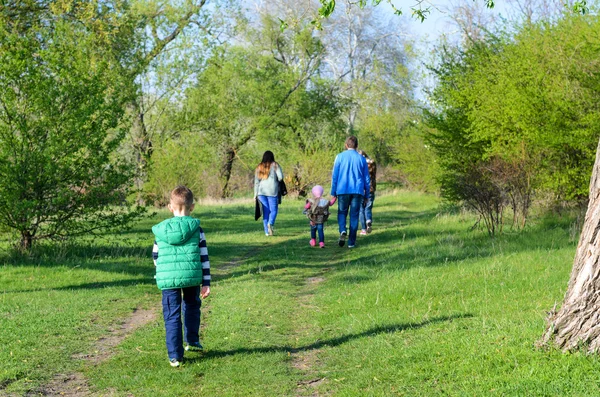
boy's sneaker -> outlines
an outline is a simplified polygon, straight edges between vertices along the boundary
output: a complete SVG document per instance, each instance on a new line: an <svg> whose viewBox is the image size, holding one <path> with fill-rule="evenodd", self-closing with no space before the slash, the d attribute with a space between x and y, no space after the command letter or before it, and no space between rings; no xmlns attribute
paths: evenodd
<svg viewBox="0 0 600 397"><path fill-rule="evenodd" d="M342 247L345 245L345 241L347 234L344 230L344 232L341 232L340 235L338 243L339 246Z"/></svg>
<svg viewBox="0 0 600 397"><path fill-rule="evenodd" d="M320 242L319 245L320 248L325 248L325 246L324 242Z"/></svg>
<svg viewBox="0 0 600 397"><path fill-rule="evenodd" d="M367 231L364 229L362 229L360 233L360 235L367 235Z"/></svg>
<svg viewBox="0 0 600 397"><path fill-rule="evenodd" d="M179 367L181 364L182 359L172 358L169 361L171 367Z"/></svg>
<svg viewBox="0 0 600 397"><path fill-rule="evenodd" d="M309 243L311 247L314 247L316 245L316 241L313 237L313 239L311 239Z"/></svg>
<svg viewBox="0 0 600 397"><path fill-rule="evenodd" d="M185 345L185 351L199 351L203 350L203 346L198 342L193 342L195 343L190 343Z"/></svg>
<svg viewBox="0 0 600 397"><path fill-rule="evenodd" d="M273 236L273 229L271 224L268 224L267 227L268 231L268 235L271 236Z"/></svg>
<svg viewBox="0 0 600 397"><path fill-rule="evenodd" d="M367 220L366 225L367 223L366 233L371 233L372 229L372 222L371 220Z"/></svg>

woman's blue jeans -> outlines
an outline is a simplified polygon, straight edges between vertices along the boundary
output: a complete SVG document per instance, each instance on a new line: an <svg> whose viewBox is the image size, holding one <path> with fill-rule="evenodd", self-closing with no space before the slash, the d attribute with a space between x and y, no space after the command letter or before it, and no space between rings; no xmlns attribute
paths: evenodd
<svg viewBox="0 0 600 397"><path fill-rule="evenodd" d="M372 222L372 210L373 204L375 197L375 193L371 192L369 195L368 201L367 201L366 205L361 205L359 216L359 221L361 225L361 229L366 229L366 224L367 220Z"/></svg>
<svg viewBox="0 0 600 397"><path fill-rule="evenodd" d="M183 358L184 354L182 331L182 308L183 310L183 329L185 333L185 341L189 344L199 342L200 314L201 302L199 294L200 292L200 285L193 287L162 290L162 303L166 334L166 343L169 359L175 358L179 359Z"/></svg>
<svg viewBox="0 0 600 397"><path fill-rule="evenodd" d="M278 212L278 200L277 196L269 196L259 195L257 199L261 202L263 213L263 222L265 234L268 234L268 229L267 225L269 224L274 227L275 222Z"/></svg>
<svg viewBox="0 0 600 397"><path fill-rule="evenodd" d="M322 223L320 224L311 225L311 239L316 239L316 235L318 231L319 241L320 242L324 242L324 226Z"/></svg>

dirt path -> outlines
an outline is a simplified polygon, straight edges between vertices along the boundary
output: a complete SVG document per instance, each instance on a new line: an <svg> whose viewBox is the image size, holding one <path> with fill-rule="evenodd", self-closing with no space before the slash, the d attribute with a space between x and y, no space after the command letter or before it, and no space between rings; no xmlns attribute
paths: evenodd
<svg viewBox="0 0 600 397"><path fill-rule="evenodd" d="M96 344L91 347L92 353L76 355L73 359L84 360L92 366L100 364L110 358L114 352L114 348L120 344L127 336L156 319L157 314L155 310L136 309L123 323L110 330L108 335L98 340ZM80 373L56 374L50 382L35 392L28 395L32 396L60 396L81 397L94 396L91 392L86 378ZM115 394L110 391L105 391L102 396L110 396Z"/></svg>
<svg viewBox="0 0 600 397"><path fill-rule="evenodd" d="M291 364L293 368L305 375L306 380L298 382L295 395L299 397L302 396L323 396L317 391L317 387L328 380L321 376L314 368L318 366L318 349L300 349L291 351ZM305 280L305 286L303 289L303 294L298 297L298 306L303 311L317 311L321 310L314 304L314 294L317 289L319 284L325 281L324 274L331 269L325 268L320 271L318 275L310 277ZM307 335L311 335L315 332L309 324L304 323L298 325L295 331L296 338L301 338Z"/></svg>

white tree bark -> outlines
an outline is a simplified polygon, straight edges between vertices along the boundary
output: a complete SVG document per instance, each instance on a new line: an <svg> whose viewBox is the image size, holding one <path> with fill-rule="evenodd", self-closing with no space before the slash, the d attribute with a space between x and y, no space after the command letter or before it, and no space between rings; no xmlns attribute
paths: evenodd
<svg viewBox="0 0 600 397"><path fill-rule="evenodd" d="M591 352L598 352L600 345L600 206L600 142L599 144L590 184L590 194L588 207L583 228L578 245L567 292L560 310L551 312L548 317L546 332L538 345L554 345L565 351L570 351L581 348Z"/></svg>

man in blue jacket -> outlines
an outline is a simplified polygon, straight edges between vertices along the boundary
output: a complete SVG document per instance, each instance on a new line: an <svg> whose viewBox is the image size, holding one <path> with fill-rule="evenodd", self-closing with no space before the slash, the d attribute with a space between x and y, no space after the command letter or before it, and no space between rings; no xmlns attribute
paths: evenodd
<svg viewBox="0 0 600 397"><path fill-rule="evenodd" d="M345 142L345 151L337 155L334 164L332 176L332 181L331 196L337 197L338 203L338 222L340 235L339 242L340 247L344 246L347 235L347 229L346 222L349 211L350 213L350 227L348 243L348 248L355 248L360 209L362 202L368 198L370 187L370 179L367 161L364 157L357 152L358 144L358 139L354 136L349 136Z"/></svg>

